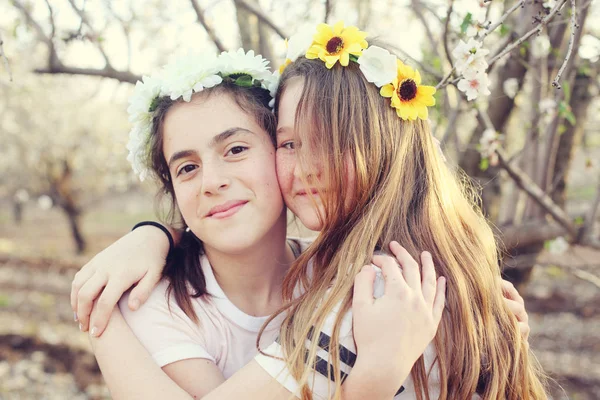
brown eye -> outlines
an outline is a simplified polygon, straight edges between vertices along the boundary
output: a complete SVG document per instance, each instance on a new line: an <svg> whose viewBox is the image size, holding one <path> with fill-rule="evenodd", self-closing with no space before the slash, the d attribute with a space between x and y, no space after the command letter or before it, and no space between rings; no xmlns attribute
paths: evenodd
<svg viewBox="0 0 600 400"><path fill-rule="evenodd" d="M177 176L184 174L184 175L191 172L197 168L197 165L192 164L188 164L178 170Z"/></svg>
<svg viewBox="0 0 600 400"><path fill-rule="evenodd" d="M228 151L228 155L230 153L233 155L237 155L247 150L248 148L249 147L241 146L234 146Z"/></svg>

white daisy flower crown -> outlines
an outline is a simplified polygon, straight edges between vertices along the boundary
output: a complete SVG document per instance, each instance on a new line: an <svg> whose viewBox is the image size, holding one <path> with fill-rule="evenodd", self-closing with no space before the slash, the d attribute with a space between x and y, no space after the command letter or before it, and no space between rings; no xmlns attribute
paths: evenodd
<svg viewBox="0 0 600 400"><path fill-rule="evenodd" d="M154 115L161 98L167 97L174 101L180 99L190 103L193 94L215 86L223 82L228 82L243 87L259 87L272 91L277 82L275 78L268 68L268 61L251 50L246 53L242 48L236 51L224 52L217 56L203 54L189 55L175 59L157 73L150 76L144 76L142 80L137 82L128 106L129 121L134 125L131 129L127 146L129 153L127 159L132 165L134 171L142 181L148 176L150 169L148 161L149 143Z"/></svg>

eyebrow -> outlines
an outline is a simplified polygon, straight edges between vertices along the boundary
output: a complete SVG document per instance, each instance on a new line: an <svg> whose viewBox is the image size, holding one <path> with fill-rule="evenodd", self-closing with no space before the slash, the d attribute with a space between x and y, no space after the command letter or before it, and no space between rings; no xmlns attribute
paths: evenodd
<svg viewBox="0 0 600 400"><path fill-rule="evenodd" d="M247 129L239 127L234 127L224 131L212 138L209 143L209 147L215 147L225 141L229 138L237 134L250 134L254 135L255 133ZM171 169L173 163L183 158L194 156L198 156L198 152L195 150L183 150L174 153L170 158L168 164L169 169Z"/></svg>

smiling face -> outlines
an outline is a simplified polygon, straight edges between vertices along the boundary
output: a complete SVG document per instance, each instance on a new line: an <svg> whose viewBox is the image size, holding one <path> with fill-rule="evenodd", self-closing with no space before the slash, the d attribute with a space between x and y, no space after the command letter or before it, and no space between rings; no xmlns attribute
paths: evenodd
<svg viewBox="0 0 600 400"><path fill-rule="evenodd" d="M315 149L306 144L299 145L298 134L295 130L295 123L296 113L304 86L302 78L291 78L286 84L285 89L281 94L278 108L277 143L277 152L276 159L278 182L286 205L300 220L309 230L318 231L322 229L325 218L325 197L330 189L321 163L318 154L322 154L322 149ZM354 185L354 170L348 157L342 157L346 173L344 183L350 195L346 199L348 205L351 198ZM299 159L301 150L310 156L304 158L302 166ZM307 132L304 137L309 137L311 133ZM314 139L312 143L318 143Z"/></svg>
<svg viewBox="0 0 600 400"><path fill-rule="evenodd" d="M303 171L297 158L298 139L295 130L295 116L303 88L302 79L295 79L287 85L281 97L278 110L277 140L277 150L276 159L278 182L286 205L300 220L310 230L317 231L322 228L322 219L325 215L323 203L320 194L324 191L319 180L321 172L318 166L311 166L311 171L307 174L303 183Z"/></svg>
<svg viewBox="0 0 600 400"><path fill-rule="evenodd" d="M178 207L186 223L192 231L204 244L205 249L234 254L242 252L257 244L271 233L285 225L284 207L275 172L275 150L267 132L259 126L253 117L242 110L229 94L218 92L207 97L204 93L194 97L190 103L178 103L167 112L163 127L163 154L168 165Z"/></svg>

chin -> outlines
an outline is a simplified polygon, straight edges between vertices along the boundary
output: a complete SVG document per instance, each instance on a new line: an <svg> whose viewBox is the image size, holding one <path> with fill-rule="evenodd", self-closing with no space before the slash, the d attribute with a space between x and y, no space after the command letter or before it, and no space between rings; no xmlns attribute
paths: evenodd
<svg viewBox="0 0 600 400"><path fill-rule="evenodd" d="M306 228L312 231L318 232L322 229L323 225L320 220L317 214L312 212L310 213L305 214L307 215L302 215L298 214L297 217Z"/></svg>

